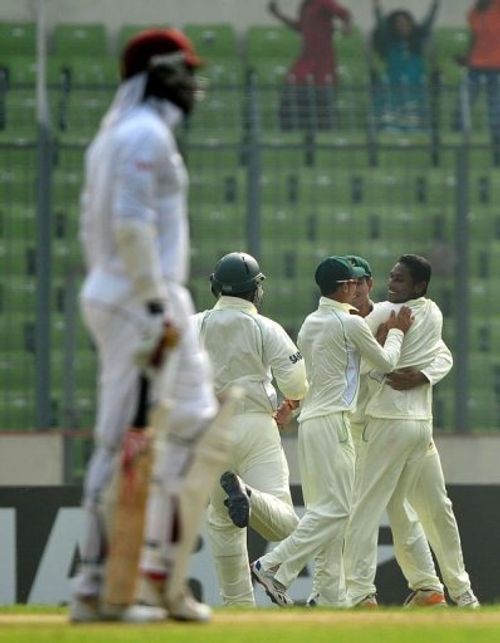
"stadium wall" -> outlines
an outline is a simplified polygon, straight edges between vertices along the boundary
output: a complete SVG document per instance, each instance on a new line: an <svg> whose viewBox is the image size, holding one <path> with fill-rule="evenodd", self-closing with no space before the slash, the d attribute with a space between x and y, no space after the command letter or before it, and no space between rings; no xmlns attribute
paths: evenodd
<svg viewBox="0 0 500 643"><path fill-rule="evenodd" d="M84 514L80 506L81 488L72 486L42 487L0 487L0 604L28 603L33 604L63 604L68 602L72 577L79 559L79 539L83 533ZM498 501L500 485L450 485L449 492L460 528L465 562L475 591L481 602L497 602L500 596L498 581L500 574L500 559L498 555L498 543L500 535L500 505ZM395 561L391 533L385 516L379 534L377 583L378 595L381 604L401 605L408 593L408 587ZM206 532L202 531L191 561L190 583L196 595L212 605L221 604L212 556L208 545ZM304 603L311 589L312 566L308 566L293 584L290 593L297 603ZM250 530L248 542L250 559L255 560L271 546ZM296 510L300 515L303 510L300 488L292 485L292 493ZM270 607L270 602L258 588L255 595L258 605Z"/></svg>
<svg viewBox="0 0 500 643"><path fill-rule="evenodd" d="M187 23L213 23L230 22L238 32L243 32L248 26L256 24L277 24L267 10L268 0L170 0L151 0L141 3L133 0L55 0L46 0L47 25L49 29L59 23L104 23L112 36L122 24L145 24L149 22L168 22L180 27ZM464 24L466 12L473 2L469 0L443 0L436 25L460 26ZM17 0L17 2L0 2L0 21L35 21L35 2L31 0ZM364 30L369 30L373 25L372 0L343 0L344 4L352 9L356 23ZM422 17L430 2L417 0L384 0L384 9L389 10L403 6L412 11L417 18ZM280 5L283 10L293 15L300 0L281 0Z"/></svg>
<svg viewBox="0 0 500 643"><path fill-rule="evenodd" d="M62 485L64 481L64 436L57 433L25 433L19 434L0 434L0 486L31 486ZM447 483L451 485L500 485L500 469L498 465L500 458L500 435L488 435L474 434L466 436L452 434L438 435L435 439L440 454ZM283 440L284 449L289 463L292 484L300 485L297 457L297 439L293 436L285 436Z"/></svg>

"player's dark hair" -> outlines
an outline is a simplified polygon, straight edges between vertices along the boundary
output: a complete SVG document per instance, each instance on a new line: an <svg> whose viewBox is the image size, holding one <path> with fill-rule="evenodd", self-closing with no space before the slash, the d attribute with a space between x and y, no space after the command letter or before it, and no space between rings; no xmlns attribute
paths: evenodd
<svg viewBox="0 0 500 643"><path fill-rule="evenodd" d="M399 257L398 262L407 266L414 283L424 282L426 285L422 294L426 293L428 285L431 279L432 270L430 264L427 259L421 256L413 254L406 254Z"/></svg>

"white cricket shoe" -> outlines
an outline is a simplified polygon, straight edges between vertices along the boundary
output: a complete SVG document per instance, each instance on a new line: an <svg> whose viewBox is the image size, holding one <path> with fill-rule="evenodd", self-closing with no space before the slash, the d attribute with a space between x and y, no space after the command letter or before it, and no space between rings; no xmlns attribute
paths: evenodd
<svg viewBox="0 0 500 643"><path fill-rule="evenodd" d="M294 604L293 600L287 595L285 586L275 579L274 575L269 571L265 571L262 566L259 558L250 565L252 577L261 585L272 602L281 607L286 607L293 606Z"/></svg>
<svg viewBox="0 0 500 643"><path fill-rule="evenodd" d="M210 607L196 600L187 588L178 596L174 599L169 599L165 598L165 583L154 581L146 575L141 575L138 586L137 599L137 605L133 607L149 608L152 621L163 620L160 616L162 610L164 614L163 619L168 617L174 620L198 622L208 622L211 618L211 611ZM139 618L148 613L147 608L142 611L136 610Z"/></svg>
<svg viewBox="0 0 500 643"><path fill-rule="evenodd" d="M454 600L457 606L458 607L475 609L480 607L480 604L477 598L471 589L464 592Z"/></svg>
<svg viewBox="0 0 500 643"><path fill-rule="evenodd" d="M166 601L166 605L168 612L170 618L175 620L182 621L198 622L203 623L211 620L212 612L211 608L207 605L196 600L187 590L175 599Z"/></svg>
<svg viewBox="0 0 500 643"><path fill-rule="evenodd" d="M158 622L166 620L168 617L168 613L166 609L161 607L148 605L135 604L126 609L123 614L121 620L130 623L143 623Z"/></svg>

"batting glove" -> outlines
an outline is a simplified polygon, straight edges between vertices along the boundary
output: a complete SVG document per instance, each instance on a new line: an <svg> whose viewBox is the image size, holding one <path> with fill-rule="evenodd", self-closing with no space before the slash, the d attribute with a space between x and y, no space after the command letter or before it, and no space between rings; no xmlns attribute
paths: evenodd
<svg viewBox="0 0 500 643"><path fill-rule="evenodd" d="M167 352L178 344L180 337L180 332L165 314L163 304L159 302L149 302L146 306L148 313L147 318L143 325L141 341L135 352L135 360L141 369L159 369L163 363Z"/></svg>

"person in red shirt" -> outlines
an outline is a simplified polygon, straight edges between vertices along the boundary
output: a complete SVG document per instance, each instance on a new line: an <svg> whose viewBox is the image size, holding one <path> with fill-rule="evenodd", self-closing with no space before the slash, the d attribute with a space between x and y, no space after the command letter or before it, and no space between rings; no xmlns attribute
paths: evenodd
<svg viewBox="0 0 500 643"><path fill-rule="evenodd" d="M465 127L465 115L484 87L487 99L489 125L492 138L494 161L496 165L500 165L500 0L477 0L468 13L468 21L470 32L470 39L468 52L463 56L457 56L457 63L467 66L467 101L461 100L460 110L462 127Z"/></svg>
<svg viewBox="0 0 500 643"><path fill-rule="evenodd" d="M291 18L282 13L276 0L272 0L268 5L271 13L283 23L300 34L302 42L300 54L287 73L287 85L293 91L285 91L281 107L282 125L285 129L293 128L294 122L286 123L288 117L293 120L293 107L290 103L296 102L295 110L297 119L296 125L310 127L326 128L331 127L331 106L332 89L337 81L335 52L333 42L333 36L336 20L343 22L343 32L349 34L352 22L351 12L335 0L303 0L296 18ZM311 109L311 85L315 100L316 110Z"/></svg>
<svg viewBox="0 0 500 643"><path fill-rule="evenodd" d="M333 39L335 20L340 19L343 23L343 29L346 34L350 32L352 18L350 11L334 0L304 0L301 5L296 19L289 18L281 12L277 2L273 0L268 6L271 13L289 27L299 32L302 39L301 53L290 69L288 74L290 81L299 84L304 84L312 81L315 85L336 84L336 60Z"/></svg>

